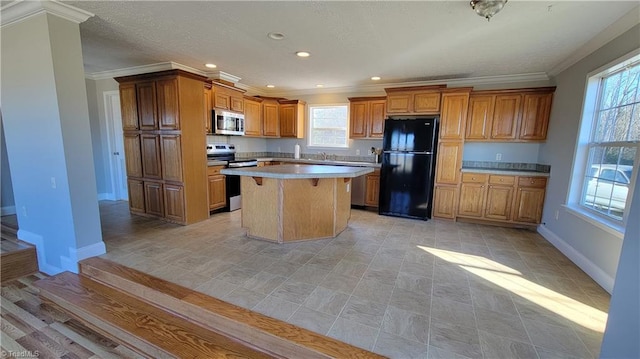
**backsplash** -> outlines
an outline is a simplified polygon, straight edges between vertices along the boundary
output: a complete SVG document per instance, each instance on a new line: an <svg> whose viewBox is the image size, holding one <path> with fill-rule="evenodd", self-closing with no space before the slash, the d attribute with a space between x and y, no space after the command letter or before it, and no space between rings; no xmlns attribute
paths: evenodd
<svg viewBox="0 0 640 359"><path fill-rule="evenodd" d="M516 170L521 171L532 171L546 173L550 173L550 165L546 165L533 163L525 163L503 162L477 161L463 161L462 167L465 168L490 169Z"/></svg>
<svg viewBox="0 0 640 359"><path fill-rule="evenodd" d="M255 158L294 158L294 154L285 152L236 152L236 158L240 159ZM326 160L345 161L360 162L368 162L375 163L375 158L373 155L363 156L351 156L331 154L327 154ZM321 160L325 159L321 154L315 153L301 153L300 159L308 159Z"/></svg>

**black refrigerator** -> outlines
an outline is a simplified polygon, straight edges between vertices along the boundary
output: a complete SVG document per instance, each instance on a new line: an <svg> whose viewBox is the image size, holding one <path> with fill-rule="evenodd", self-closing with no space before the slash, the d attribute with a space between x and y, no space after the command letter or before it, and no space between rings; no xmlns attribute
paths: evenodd
<svg viewBox="0 0 640 359"><path fill-rule="evenodd" d="M386 119L384 128L382 162L380 177L379 208L379 214L393 216L421 219L426 220L431 217L433 191L435 171L435 159L437 144L439 117L429 117L427 118L405 119Z"/></svg>

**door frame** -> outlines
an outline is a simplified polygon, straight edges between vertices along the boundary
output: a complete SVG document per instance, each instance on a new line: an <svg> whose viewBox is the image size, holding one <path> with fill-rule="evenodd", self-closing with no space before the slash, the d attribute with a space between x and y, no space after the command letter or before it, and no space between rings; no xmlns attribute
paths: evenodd
<svg viewBox="0 0 640 359"><path fill-rule="evenodd" d="M121 116L114 116L114 112L113 99L116 98L120 101L118 89L113 91L104 91L103 94L104 101L107 132L107 142L111 185L113 190L112 195L112 200L128 200L127 182L125 181L126 173L122 173L120 164L115 159L114 153L117 149L116 142L116 136L122 136L122 121ZM120 128L120 133L116 133L116 128ZM122 149L123 153L119 155L124 156L124 149Z"/></svg>

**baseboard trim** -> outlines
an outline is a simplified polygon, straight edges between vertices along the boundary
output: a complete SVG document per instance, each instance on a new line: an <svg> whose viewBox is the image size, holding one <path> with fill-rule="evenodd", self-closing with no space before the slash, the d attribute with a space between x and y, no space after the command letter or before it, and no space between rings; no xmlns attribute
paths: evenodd
<svg viewBox="0 0 640 359"><path fill-rule="evenodd" d="M16 210L15 206L8 206L4 207L1 207L0 210L0 215L3 216L10 215L14 215L16 214Z"/></svg>
<svg viewBox="0 0 640 359"><path fill-rule="evenodd" d="M54 275L63 272L63 269L57 267L50 264L46 262L46 255L43 237L39 235L32 232L27 231L23 229L19 229L17 233L18 239L31 244L35 246L37 256L39 271L49 275Z"/></svg>
<svg viewBox="0 0 640 359"><path fill-rule="evenodd" d="M69 257L61 256L61 264L64 269L71 272L75 273L79 273L79 267L78 262L84 259L92 257L101 255L106 253L106 247L103 241L102 241L83 247L77 249L69 247Z"/></svg>
<svg viewBox="0 0 640 359"><path fill-rule="evenodd" d="M545 225L540 225L537 229L539 233L586 273L609 293L611 294L613 290L615 279L608 274L586 257L550 230Z"/></svg>

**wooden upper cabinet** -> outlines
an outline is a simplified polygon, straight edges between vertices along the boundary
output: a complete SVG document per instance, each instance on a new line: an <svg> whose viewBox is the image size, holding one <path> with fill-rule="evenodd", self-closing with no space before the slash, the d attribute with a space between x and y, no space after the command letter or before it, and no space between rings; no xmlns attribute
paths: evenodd
<svg viewBox="0 0 640 359"><path fill-rule="evenodd" d="M120 98L121 114L123 131L128 131L135 130L139 129L138 120L138 116L136 94L136 87L134 83L129 83L125 84L120 84Z"/></svg>
<svg viewBox="0 0 640 359"><path fill-rule="evenodd" d="M486 191L486 187L484 183L465 183L463 182L460 188L460 199L459 203L458 214L463 216L482 217L484 208L484 203Z"/></svg>
<svg viewBox="0 0 640 359"><path fill-rule="evenodd" d="M384 123L386 116L386 106L387 102L385 98L381 97L374 97L372 98L350 98L350 138L382 138L384 130Z"/></svg>
<svg viewBox="0 0 640 359"><path fill-rule="evenodd" d="M418 92L413 95L413 111L411 111L415 113L434 114L440 112L440 104L441 96L440 92L435 92L432 91L428 92Z"/></svg>
<svg viewBox="0 0 640 359"><path fill-rule="evenodd" d="M257 137L262 136L262 129L263 125L262 120L262 106L261 101L248 98L244 98L244 102L245 128L245 136L255 136Z"/></svg>
<svg viewBox="0 0 640 359"><path fill-rule="evenodd" d="M369 103L366 101L352 101L350 104L350 138L363 138L367 137L367 124L369 117Z"/></svg>
<svg viewBox="0 0 640 359"><path fill-rule="evenodd" d="M491 138L493 139L508 140L515 139L518 121L520 117L520 108L522 97L520 94L508 94L504 95L497 95L495 101L494 113L491 130Z"/></svg>
<svg viewBox="0 0 640 359"><path fill-rule="evenodd" d="M304 120L305 102L297 100L281 100L279 108L280 137L285 137L304 138Z"/></svg>
<svg viewBox="0 0 640 359"><path fill-rule="evenodd" d="M469 99L469 106L467 122L465 135L465 139L470 140L488 140L490 137L490 130L494 112L495 100L495 95L471 95Z"/></svg>
<svg viewBox="0 0 640 359"><path fill-rule="evenodd" d="M270 137L279 137L280 132L279 115L279 105L277 101L269 100L265 100L262 105L263 115L263 136Z"/></svg>
<svg viewBox="0 0 640 359"><path fill-rule="evenodd" d="M206 88L205 86L204 91L204 115L203 119L205 126L205 133L209 134L212 133L212 92L211 88Z"/></svg>
<svg viewBox="0 0 640 359"><path fill-rule="evenodd" d="M136 84L137 102L138 109L139 127L142 130L153 130L158 129L157 114L156 89L155 81L144 81Z"/></svg>
<svg viewBox="0 0 640 359"><path fill-rule="evenodd" d="M171 78L169 79L164 79L156 81L156 88L159 122L159 128L163 130L176 130L180 129L179 114L178 83L178 78Z"/></svg>
<svg viewBox="0 0 640 359"><path fill-rule="evenodd" d="M153 215L163 217L165 212L164 211L164 200L163 185L161 182L149 181L144 181L144 187L145 213Z"/></svg>
<svg viewBox="0 0 640 359"><path fill-rule="evenodd" d="M162 154L161 158L162 162L162 176L164 180L169 181L182 182L183 178L182 167L182 156L181 135L161 135L160 139Z"/></svg>
<svg viewBox="0 0 640 359"><path fill-rule="evenodd" d="M380 170L376 169L373 173L367 174L365 178L366 187L365 192L365 205L372 207L379 207L379 198L380 176Z"/></svg>
<svg viewBox="0 0 640 359"><path fill-rule="evenodd" d="M162 179L161 162L161 151L159 135L151 134L143 134L141 136L141 152L143 176L144 178Z"/></svg>
<svg viewBox="0 0 640 359"><path fill-rule="evenodd" d="M446 184L457 185L460 178L460 172L462 164L463 142L459 141L442 141L438 143L438 149L436 163L436 184Z"/></svg>
<svg viewBox="0 0 640 359"><path fill-rule="evenodd" d="M177 222L184 222L186 218L185 202L184 193L184 187L180 185L166 184L164 186L164 207L165 217L170 220Z"/></svg>
<svg viewBox="0 0 640 359"><path fill-rule="evenodd" d="M400 113L407 113L411 112L412 108L411 107L413 99L412 94L404 93L400 93L398 94L391 94L387 95L387 113L391 114Z"/></svg>
<svg viewBox="0 0 640 359"><path fill-rule="evenodd" d="M140 135L136 133L132 134L124 133L123 140L125 154L126 168L127 176L134 177L143 177L142 161L141 146L141 142Z"/></svg>
<svg viewBox="0 0 640 359"><path fill-rule="evenodd" d="M523 107L520 128L518 138L522 140L545 140L547 136L547 132L550 114L553 93L534 93L530 94L524 94L523 99Z"/></svg>
<svg viewBox="0 0 640 359"><path fill-rule="evenodd" d="M462 140L464 136L464 132L467 115L469 96L469 92L452 92L442 94L442 110L440 120L439 138L442 140Z"/></svg>
<svg viewBox="0 0 640 359"><path fill-rule="evenodd" d="M213 96L213 107L217 109L227 110L239 113L244 113L244 100L243 96L244 90L236 88L231 85L224 84L216 82L213 82L212 86Z"/></svg>

